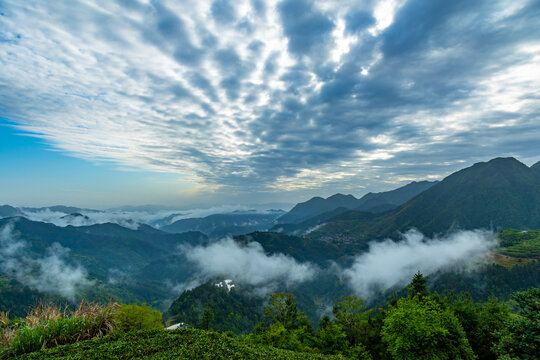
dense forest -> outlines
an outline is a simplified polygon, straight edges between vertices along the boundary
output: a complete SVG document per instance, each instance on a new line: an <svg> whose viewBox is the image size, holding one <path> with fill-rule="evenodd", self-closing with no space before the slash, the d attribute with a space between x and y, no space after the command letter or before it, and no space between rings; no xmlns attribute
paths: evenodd
<svg viewBox="0 0 540 360"><path fill-rule="evenodd" d="M475 301L468 292L448 292L441 294L427 290L427 281L422 274L417 273L407 288L407 294L401 298L396 295L382 307L375 309L366 309L363 300L353 296L345 296L333 306L331 314L323 315L315 326L299 307L294 295L281 292L271 294L267 300L264 314L251 333L241 336L243 341L250 344L263 345L300 352L319 353L330 355L340 355L357 359L534 359L540 349L540 328L538 324L539 316L540 287L514 293L508 302L491 297L486 301ZM228 306L226 313L232 306L217 303L215 308L208 306L192 324L198 328L221 330L227 328L221 305ZM230 321L231 331L236 326L235 321Z"/></svg>

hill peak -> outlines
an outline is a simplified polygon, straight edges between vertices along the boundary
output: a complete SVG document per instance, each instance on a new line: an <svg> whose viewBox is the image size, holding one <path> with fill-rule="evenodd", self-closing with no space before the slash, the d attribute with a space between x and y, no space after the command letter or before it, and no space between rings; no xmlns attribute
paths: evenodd
<svg viewBox="0 0 540 360"><path fill-rule="evenodd" d="M346 195L339 193L337 193L327 198L327 200L347 199L357 199L352 195L350 194Z"/></svg>
<svg viewBox="0 0 540 360"><path fill-rule="evenodd" d="M473 166L481 165L484 166L488 166L495 167L493 166L502 167L527 167L526 165L520 162L520 161L513 157L498 157L490 160L486 162L482 162L474 164Z"/></svg>

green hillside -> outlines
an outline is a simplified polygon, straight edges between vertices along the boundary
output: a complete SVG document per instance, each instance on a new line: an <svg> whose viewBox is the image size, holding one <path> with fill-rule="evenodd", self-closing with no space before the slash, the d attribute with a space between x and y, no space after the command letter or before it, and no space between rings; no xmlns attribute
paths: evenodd
<svg viewBox="0 0 540 360"><path fill-rule="evenodd" d="M73 360L132 359L251 359L296 359L300 360L319 359L345 359L341 356L327 356L315 354L299 353L262 346L257 346L245 344L235 337L230 337L222 334L193 329L182 329L172 331L164 330L142 331L124 334L115 333L100 339L79 342L72 345L66 345L21 356L20 359L64 359L68 358Z"/></svg>
<svg viewBox="0 0 540 360"><path fill-rule="evenodd" d="M214 284L217 282L208 282L193 289L183 292L171 305L164 317L169 323L182 322L199 328L205 310L210 309L213 317L209 325L211 329L222 331L232 331L238 334L250 332L260 320L263 309L261 298L253 296L247 291L242 291L237 283L230 291L225 287L219 287Z"/></svg>
<svg viewBox="0 0 540 360"><path fill-rule="evenodd" d="M496 251L500 253L509 256L521 258L540 258L540 230L532 230L526 231L511 229L501 231L498 235L500 242L500 246Z"/></svg>
<svg viewBox="0 0 540 360"><path fill-rule="evenodd" d="M469 229L488 228L499 230L510 228L527 229L540 227L540 172L534 168L530 168L513 158L498 158L485 162L479 163L454 173L398 208L373 219L366 219L362 212L349 212L336 216L321 228L308 235L313 239L360 241L388 237L397 237L399 233L413 227L428 235L445 232L453 228Z"/></svg>

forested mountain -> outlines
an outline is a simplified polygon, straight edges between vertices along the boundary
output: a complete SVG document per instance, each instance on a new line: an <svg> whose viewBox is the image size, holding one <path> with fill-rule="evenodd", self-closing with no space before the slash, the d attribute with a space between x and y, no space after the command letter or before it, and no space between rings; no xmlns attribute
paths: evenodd
<svg viewBox="0 0 540 360"><path fill-rule="evenodd" d="M10 217L17 216L21 214L19 210L11 206L7 205L4 205L0 206L0 218L6 217Z"/></svg>
<svg viewBox="0 0 540 360"><path fill-rule="evenodd" d="M47 223L32 221L22 217L0 219L0 229L2 233L0 244L0 260L5 261L0 267L6 272L8 282L14 279L58 293L57 286L68 286L73 296L106 299L111 296L126 301L146 301L157 306L167 300L168 295L167 274L162 273L159 281L137 276L139 271L149 265L178 252L178 246L207 244L207 237L198 231L181 234L171 234L157 230L142 224L137 231L109 223L79 227L60 227ZM39 285L45 281L55 285ZM77 287L78 284L88 284L92 286ZM68 285L61 285L65 276ZM65 273L74 272L73 276Z"/></svg>
<svg viewBox="0 0 540 360"><path fill-rule="evenodd" d="M513 158L497 158L490 161L479 163L454 173L396 209L374 218L366 218L364 214L359 212L347 212L330 219L324 226L308 235L313 238L330 240L337 236L346 238L352 241L373 239L393 236L412 227L416 228L425 234L441 233L453 228L471 229L484 228L502 229L507 228L527 229L540 227L540 172L537 171L538 165L530 168Z"/></svg>
<svg viewBox="0 0 540 360"><path fill-rule="evenodd" d="M375 193L369 193L358 199L351 195L335 194L325 199L320 197L315 197L305 202L297 204L290 211L279 218L278 221L281 224L293 224L302 222L321 214L334 211L339 208L377 213L383 212L394 208L400 205L434 185L437 182L424 181L419 182L413 182L397 189L391 191Z"/></svg>
<svg viewBox="0 0 540 360"><path fill-rule="evenodd" d="M266 230L273 226L276 219L285 213L279 209L265 213L249 212L237 212L222 214L215 214L202 218L189 218L178 220L169 225L161 227L161 230L172 233L181 233L189 231L199 231L207 235L214 237L233 236L257 231Z"/></svg>
<svg viewBox="0 0 540 360"><path fill-rule="evenodd" d="M229 330L239 334L250 332L261 318L263 307L263 298L250 293L250 289L241 289L236 285L230 289L221 282L212 281L203 284L193 289L183 292L171 305L164 315L165 320L171 323L181 322L202 328L206 328L210 327L217 330L224 331Z"/></svg>

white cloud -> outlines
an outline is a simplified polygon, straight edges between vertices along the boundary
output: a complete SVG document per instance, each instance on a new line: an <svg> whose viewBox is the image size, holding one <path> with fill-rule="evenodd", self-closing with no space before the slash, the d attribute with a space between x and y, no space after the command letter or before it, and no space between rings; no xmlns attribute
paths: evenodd
<svg viewBox="0 0 540 360"><path fill-rule="evenodd" d="M55 243L47 249L47 255L36 258L32 258L28 255L27 250L28 245L24 240L20 239L14 231L13 224L9 223L0 229L0 271L7 273L25 285L43 292L61 295L71 300L75 299L78 292L88 287L93 285L93 281L89 280L87 272L85 268L79 265L70 265L66 261L69 250Z"/></svg>
<svg viewBox="0 0 540 360"><path fill-rule="evenodd" d="M403 239L399 241L386 240L382 242L375 242L371 243L368 251L356 257L352 266L342 272L344 277L353 291L361 297L367 298L376 292L388 289L397 285L402 286L406 285L418 270L426 276L440 270L469 265L473 262L480 259L497 244L494 233L482 230L470 231L461 231L444 237L431 239L425 238L419 231L411 230L403 235Z"/></svg>
<svg viewBox="0 0 540 360"><path fill-rule="evenodd" d="M251 242L244 246L240 245L233 240L229 238L206 246L184 249L185 257L194 264L198 271L198 277L206 278L219 276L229 278L236 282L252 285L258 288L260 293L271 291L279 283L283 283L289 286L313 279L317 271L316 267L310 263L299 263L291 257L281 254L266 255L261 245L256 242Z"/></svg>

